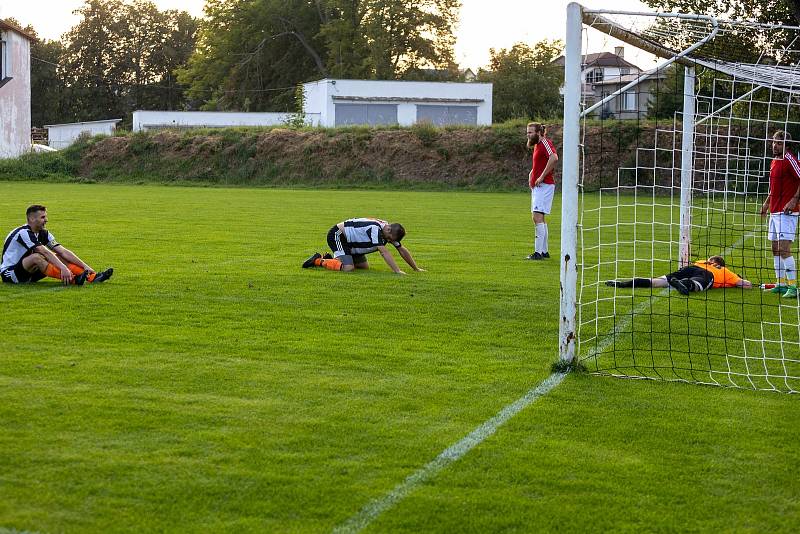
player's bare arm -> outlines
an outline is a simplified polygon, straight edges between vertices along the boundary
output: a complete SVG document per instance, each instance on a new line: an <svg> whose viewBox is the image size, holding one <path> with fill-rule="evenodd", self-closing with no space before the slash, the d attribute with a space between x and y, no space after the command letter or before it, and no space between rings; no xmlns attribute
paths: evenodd
<svg viewBox="0 0 800 534"><path fill-rule="evenodd" d="M406 248L401 245L401 246L397 248L398 252L407 264L415 271L420 272L424 272L425 270L417 266L410 251Z"/></svg>
<svg viewBox="0 0 800 534"><path fill-rule="evenodd" d="M56 267L61 272L61 279L64 284L70 284L73 280L74 276L66 264L65 265L55 253L45 246L40 245L34 248L34 252L44 257L46 261Z"/></svg>
<svg viewBox="0 0 800 534"><path fill-rule="evenodd" d="M72 251L61 245L57 245L54 249L54 251L58 257L64 260L68 263L72 263L78 265L84 269L91 273L96 272L89 265L84 262L74 253Z"/></svg>
<svg viewBox="0 0 800 534"><path fill-rule="evenodd" d="M537 178L535 183L537 186L541 184L545 178L545 177L549 175L554 168L559 158L558 158L557 154L553 153L549 157L545 167L541 175Z"/></svg>
<svg viewBox="0 0 800 534"><path fill-rule="evenodd" d="M400 269L390 252L389 252L385 246L377 247L379 252L387 264L395 274L405 275L406 273L401 270Z"/></svg>

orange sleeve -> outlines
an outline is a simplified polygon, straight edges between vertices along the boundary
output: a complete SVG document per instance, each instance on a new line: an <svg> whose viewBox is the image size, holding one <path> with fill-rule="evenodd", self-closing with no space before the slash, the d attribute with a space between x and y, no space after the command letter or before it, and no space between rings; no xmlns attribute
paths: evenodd
<svg viewBox="0 0 800 534"><path fill-rule="evenodd" d="M739 276L726 268L722 268L721 285L718 287L736 287L737 283L742 279Z"/></svg>

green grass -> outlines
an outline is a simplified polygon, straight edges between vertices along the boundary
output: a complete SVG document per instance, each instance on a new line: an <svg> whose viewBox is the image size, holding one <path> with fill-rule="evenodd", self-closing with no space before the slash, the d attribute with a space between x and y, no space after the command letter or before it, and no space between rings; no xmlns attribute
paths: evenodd
<svg viewBox="0 0 800 534"><path fill-rule="evenodd" d="M49 280L27 287L0 286L4 336L0 346L0 528L46 532L199 531L230 532L319 532L332 530L547 377L557 349L558 262L523 262L531 237L527 195L503 194L258 190L0 183L0 228L17 226L27 203L48 205L52 233L96 268L113 265L117 272L109 284L66 289ZM520 414L481 445L378 518L368 531L754 531L793 531L800 520L800 483L791 468L799 461L800 415L791 395L571 375L559 388ZM336 221L361 214L401 221L408 230L406 244L427 272L395 277L377 256L370 259L374 269L350 275L298 268L308 253L323 249L326 231ZM551 246L557 250L558 220L550 221Z"/></svg>

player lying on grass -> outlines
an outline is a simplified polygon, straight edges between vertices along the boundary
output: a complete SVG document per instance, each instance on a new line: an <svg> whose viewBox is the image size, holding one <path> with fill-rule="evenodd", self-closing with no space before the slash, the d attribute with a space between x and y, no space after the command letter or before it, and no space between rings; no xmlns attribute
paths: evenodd
<svg viewBox="0 0 800 534"><path fill-rule="evenodd" d="M4 283L20 284L37 281L49 277L61 280L64 284L82 285L87 282L98 283L108 280L113 274L112 267L100 273L96 272L71 251L59 244L45 228L48 221L46 208L41 205L32 205L26 210L27 224L12 230L4 241L0 277Z"/></svg>
<svg viewBox="0 0 800 534"><path fill-rule="evenodd" d="M614 280L606 281L607 286L622 288L631 288L647 287L660 288L673 287L683 295L687 295L691 292L705 291L714 288L738 287L745 289L751 289L753 285L750 281L743 279L725 267L725 260L720 256L712 256L706 261L701 261L664 276L656 278L637 278L630 280Z"/></svg>
<svg viewBox="0 0 800 534"><path fill-rule="evenodd" d="M405 274L398 266L393 257L385 246L390 243L395 247L400 255L411 268L416 271L425 271L417 266L409 250L402 246L401 241L405 235L405 230L401 224L370 218L355 218L346 220L337 224L330 229L327 236L327 242L333 254L328 254L324 256L317 252L303 263L302 268L323 267L329 270L348 272L358 269L368 269L369 265L365 255L378 251L395 274Z"/></svg>

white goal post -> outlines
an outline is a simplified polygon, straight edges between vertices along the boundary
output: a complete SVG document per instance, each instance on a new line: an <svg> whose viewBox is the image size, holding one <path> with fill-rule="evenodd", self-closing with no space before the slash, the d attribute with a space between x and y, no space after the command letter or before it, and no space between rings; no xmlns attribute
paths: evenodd
<svg viewBox="0 0 800 534"><path fill-rule="evenodd" d="M560 276L559 351L561 366L582 366L600 374L792 392L800 391L800 304L758 291L731 290L706 292L687 298L665 289L618 289L605 283L611 279L653 279L717 254L728 257L731 269L756 283L773 281L773 255L759 211L769 185L773 133L800 131L800 27L730 20L695 14L589 10L574 2L567 6L564 94ZM619 67L616 81L588 75L587 58L601 55L585 49L587 32L598 32L659 59L656 67L631 73Z"/></svg>

